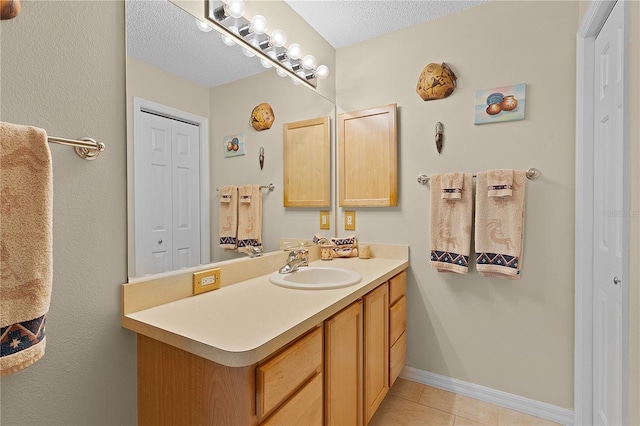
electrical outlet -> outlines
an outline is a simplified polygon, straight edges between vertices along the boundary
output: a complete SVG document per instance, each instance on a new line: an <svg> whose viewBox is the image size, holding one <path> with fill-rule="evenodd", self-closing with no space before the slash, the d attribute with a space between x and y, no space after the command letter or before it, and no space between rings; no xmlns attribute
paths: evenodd
<svg viewBox="0 0 640 426"><path fill-rule="evenodd" d="M330 229L330 212L328 211L320 211L320 229L326 230Z"/></svg>
<svg viewBox="0 0 640 426"><path fill-rule="evenodd" d="M354 230L356 229L355 216L355 211L345 211L345 225L344 229L347 230Z"/></svg>
<svg viewBox="0 0 640 426"><path fill-rule="evenodd" d="M216 269L211 269L194 273L193 274L193 294L195 295L199 294L220 288L221 280L221 268L214 268Z"/></svg>

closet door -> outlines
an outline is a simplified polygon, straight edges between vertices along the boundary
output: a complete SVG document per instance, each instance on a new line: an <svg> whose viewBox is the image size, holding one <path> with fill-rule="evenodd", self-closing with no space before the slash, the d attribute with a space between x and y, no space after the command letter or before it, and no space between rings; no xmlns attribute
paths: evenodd
<svg viewBox="0 0 640 426"><path fill-rule="evenodd" d="M159 273L200 264L200 214L199 153L200 146L198 126L150 113L140 112L138 117L140 125L136 130L134 191L136 276Z"/></svg>

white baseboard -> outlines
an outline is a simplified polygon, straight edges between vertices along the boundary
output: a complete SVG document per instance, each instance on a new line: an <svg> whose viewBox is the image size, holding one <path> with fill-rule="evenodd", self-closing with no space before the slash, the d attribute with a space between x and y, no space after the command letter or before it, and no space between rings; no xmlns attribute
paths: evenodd
<svg viewBox="0 0 640 426"><path fill-rule="evenodd" d="M574 412L571 410L501 391L463 381L410 367L406 366L401 372L400 377L420 383L484 401L538 417L553 421L565 425L574 425Z"/></svg>

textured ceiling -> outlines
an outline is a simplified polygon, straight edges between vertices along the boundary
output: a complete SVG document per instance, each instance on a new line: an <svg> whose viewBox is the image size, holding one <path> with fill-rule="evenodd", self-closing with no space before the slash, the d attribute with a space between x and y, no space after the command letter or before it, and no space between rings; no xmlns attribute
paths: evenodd
<svg viewBox="0 0 640 426"><path fill-rule="evenodd" d="M219 33L215 31L204 33L197 29L194 18L166 0L128 0L126 4L127 24L127 54L172 73L180 75L205 87L213 87L265 71L256 58L246 58L238 46L227 46L222 43ZM284 0L335 48L340 48L412 25L430 20L480 4L487 0L468 1L454 0Z"/></svg>
<svg viewBox="0 0 640 426"><path fill-rule="evenodd" d="M483 3L488 0L465 1L461 0L326 0L322 1L314 0L285 0L287 4L301 16L336 49L344 47L413 25L431 20L469 8Z"/></svg>

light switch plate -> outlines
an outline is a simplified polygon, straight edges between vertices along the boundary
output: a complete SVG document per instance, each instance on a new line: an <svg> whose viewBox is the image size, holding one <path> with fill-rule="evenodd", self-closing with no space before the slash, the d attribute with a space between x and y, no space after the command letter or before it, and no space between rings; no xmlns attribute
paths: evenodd
<svg viewBox="0 0 640 426"><path fill-rule="evenodd" d="M356 221L355 215L355 211L345 211L345 225L344 229L347 230L355 230L356 228L356 224L355 219Z"/></svg>
<svg viewBox="0 0 640 426"><path fill-rule="evenodd" d="M320 211L320 229L326 230L330 229L330 212L328 211Z"/></svg>
<svg viewBox="0 0 640 426"><path fill-rule="evenodd" d="M216 269L211 269L194 273L193 274L193 295L199 294L220 288L221 280L221 268L214 268Z"/></svg>

